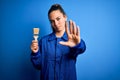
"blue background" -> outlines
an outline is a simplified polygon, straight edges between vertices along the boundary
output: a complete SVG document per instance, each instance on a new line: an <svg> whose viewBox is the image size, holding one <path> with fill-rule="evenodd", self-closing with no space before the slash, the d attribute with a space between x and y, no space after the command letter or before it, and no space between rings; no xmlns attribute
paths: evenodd
<svg viewBox="0 0 120 80"><path fill-rule="evenodd" d="M51 29L47 14L48 11L50 7L53 3L59 3L62 5L66 12L68 17L68 20L72 19L73 20L80 26L81 32L81 37L85 40L87 48L85 53L81 55L78 56L76 66L77 72L77 76L78 80L120 80L120 37L120 31L119 33L120 27L120 1L118 0L0 0L0 80L39 80L39 71L35 69L30 61L30 45L33 38L32 29L34 27L39 27L40 29L40 33L39 38L47 34L51 33Z"/></svg>

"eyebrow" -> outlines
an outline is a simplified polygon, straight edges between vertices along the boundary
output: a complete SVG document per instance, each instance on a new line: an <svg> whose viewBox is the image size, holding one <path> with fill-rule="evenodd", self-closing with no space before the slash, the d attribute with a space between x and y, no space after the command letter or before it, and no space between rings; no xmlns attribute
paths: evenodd
<svg viewBox="0 0 120 80"><path fill-rule="evenodd" d="M60 18L60 16L59 16L54 19ZM50 21L54 21L52 20L50 19Z"/></svg>

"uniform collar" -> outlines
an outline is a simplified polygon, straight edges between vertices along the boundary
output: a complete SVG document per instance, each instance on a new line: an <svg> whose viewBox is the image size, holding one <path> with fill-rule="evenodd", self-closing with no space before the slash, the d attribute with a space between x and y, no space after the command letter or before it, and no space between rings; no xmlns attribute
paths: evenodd
<svg viewBox="0 0 120 80"><path fill-rule="evenodd" d="M48 39L49 41L57 39L57 38L54 32L52 33L51 33ZM65 32L63 36L60 38L66 40L67 42L68 38L66 32Z"/></svg>

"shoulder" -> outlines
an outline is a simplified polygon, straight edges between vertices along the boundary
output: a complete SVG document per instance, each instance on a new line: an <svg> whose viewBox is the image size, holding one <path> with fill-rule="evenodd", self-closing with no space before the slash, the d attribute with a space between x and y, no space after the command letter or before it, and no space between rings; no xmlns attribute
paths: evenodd
<svg viewBox="0 0 120 80"><path fill-rule="evenodd" d="M46 35L43 37L41 37L40 41L44 41L48 40L52 37L53 33L49 33L51 34Z"/></svg>

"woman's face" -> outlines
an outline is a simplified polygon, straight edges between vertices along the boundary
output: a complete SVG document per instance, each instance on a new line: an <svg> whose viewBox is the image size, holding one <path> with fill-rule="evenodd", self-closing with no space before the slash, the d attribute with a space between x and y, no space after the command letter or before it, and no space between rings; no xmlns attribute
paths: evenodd
<svg viewBox="0 0 120 80"><path fill-rule="evenodd" d="M59 32L65 30L65 22L67 18L66 19L66 15L62 15L64 14L62 13L58 10L54 10L56 11L52 11L49 15L49 19L53 28L54 28L55 32Z"/></svg>

